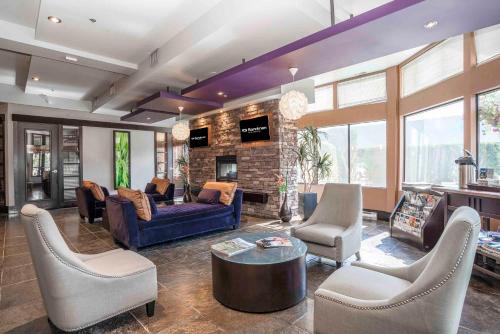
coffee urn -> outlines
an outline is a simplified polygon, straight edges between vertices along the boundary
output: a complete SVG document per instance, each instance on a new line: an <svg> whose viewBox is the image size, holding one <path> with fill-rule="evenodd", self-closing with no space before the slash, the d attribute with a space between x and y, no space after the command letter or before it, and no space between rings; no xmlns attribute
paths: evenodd
<svg viewBox="0 0 500 334"><path fill-rule="evenodd" d="M468 184L476 182L475 168L477 167L472 155L469 151L465 150L465 155L455 160L455 163L458 164L459 172L459 188L466 189Z"/></svg>

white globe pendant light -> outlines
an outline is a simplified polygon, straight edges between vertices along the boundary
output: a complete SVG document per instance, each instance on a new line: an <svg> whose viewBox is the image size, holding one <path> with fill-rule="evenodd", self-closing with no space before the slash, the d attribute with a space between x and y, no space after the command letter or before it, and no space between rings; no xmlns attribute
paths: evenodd
<svg viewBox="0 0 500 334"><path fill-rule="evenodd" d="M180 112L179 115L179 121L174 125L172 129L172 133L173 137L177 140L182 141L186 140L189 136L190 135L190 131L189 126L187 121L182 121L181 119L181 115L183 108L184 107L180 106L178 108Z"/></svg>
<svg viewBox="0 0 500 334"><path fill-rule="evenodd" d="M306 114L308 110L308 100L305 94L299 91L295 90L291 90L283 95L280 100L279 105L279 109L284 118L290 120L297 120ZM294 80L295 75L299 69L295 68L290 68L289 70Z"/></svg>

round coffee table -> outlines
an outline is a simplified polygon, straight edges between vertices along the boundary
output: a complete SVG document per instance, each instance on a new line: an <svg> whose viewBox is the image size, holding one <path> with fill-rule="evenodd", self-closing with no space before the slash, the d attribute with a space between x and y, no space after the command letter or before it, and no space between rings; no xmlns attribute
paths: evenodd
<svg viewBox="0 0 500 334"><path fill-rule="evenodd" d="M240 233L232 236L228 239L240 238L253 243L259 239L272 236L283 236L289 238L294 246L264 249L258 246L245 252L229 257L212 252L212 269L213 291L214 297L221 303L230 308L246 312L260 313L271 312L285 309L295 305L305 298L307 289L306 270L306 258L307 246L300 240L283 234L269 233Z"/></svg>

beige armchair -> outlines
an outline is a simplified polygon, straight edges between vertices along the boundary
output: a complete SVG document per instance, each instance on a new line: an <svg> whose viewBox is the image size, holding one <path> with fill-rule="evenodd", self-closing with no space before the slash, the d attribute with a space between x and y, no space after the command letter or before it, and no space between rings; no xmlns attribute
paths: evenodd
<svg viewBox="0 0 500 334"><path fill-rule="evenodd" d="M457 333L466 292L471 274L480 225L480 216L470 207L461 207L454 212L434 249L425 256L411 265L395 268L386 268L363 263L355 263L351 266L342 268L334 272L315 292L314 329L315 333L382 333L386 334L417 333Z"/></svg>
<svg viewBox="0 0 500 334"><path fill-rule="evenodd" d="M306 222L291 228L291 235L303 241L307 244L309 253L319 256L335 260L337 264L337 268L341 266L343 261L355 254L359 261L360 258L359 250L361 246L362 230L362 197L361 186L358 184L325 184L323 193L320 202L310 218Z"/></svg>
<svg viewBox="0 0 500 334"><path fill-rule="evenodd" d="M57 327L66 331L75 331L92 325L139 306L146 304L148 317L154 315L154 303L157 297L157 282L156 267L152 262L136 253L119 249L92 255L77 254L70 250L61 235L50 213L31 204L23 206L21 211L29 246L45 307L51 322Z"/></svg>

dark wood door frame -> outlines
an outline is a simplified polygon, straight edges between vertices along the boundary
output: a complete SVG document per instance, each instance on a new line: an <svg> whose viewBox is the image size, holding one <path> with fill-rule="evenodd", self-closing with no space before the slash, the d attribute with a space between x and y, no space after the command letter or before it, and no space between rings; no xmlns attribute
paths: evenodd
<svg viewBox="0 0 500 334"><path fill-rule="evenodd" d="M14 132L16 140L14 142L14 161L15 193L16 207L21 208L23 204L32 203L44 208L55 208L59 206L59 193L58 189L59 185L58 175L59 171L58 145L59 129L58 125L31 123L22 123L14 122ZM37 130L50 132L50 160L51 168L49 176L50 182L50 199L43 200L29 201L26 195L26 143L25 130Z"/></svg>

